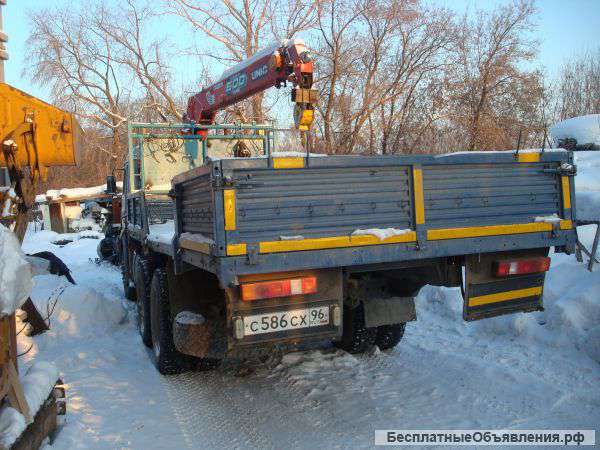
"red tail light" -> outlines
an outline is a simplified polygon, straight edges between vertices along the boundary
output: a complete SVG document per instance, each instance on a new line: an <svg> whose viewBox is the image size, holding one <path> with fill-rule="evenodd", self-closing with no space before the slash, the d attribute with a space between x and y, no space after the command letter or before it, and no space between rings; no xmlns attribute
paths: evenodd
<svg viewBox="0 0 600 450"><path fill-rule="evenodd" d="M505 276L538 273L544 272L549 270L551 258L547 257L537 257L537 258L509 261L500 261L496 263L495 276Z"/></svg>
<svg viewBox="0 0 600 450"><path fill-rule="evenodd" d="M302 278L288 279L242 284L241 286L242 300L246 301L295 295L317 293L317 281L316 277L304 277Z"/></svg>

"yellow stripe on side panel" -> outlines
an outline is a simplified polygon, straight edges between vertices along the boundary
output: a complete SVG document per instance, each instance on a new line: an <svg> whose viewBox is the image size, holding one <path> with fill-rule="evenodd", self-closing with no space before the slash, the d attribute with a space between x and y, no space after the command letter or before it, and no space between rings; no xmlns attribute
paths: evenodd
<svg viewBox="0 0 600 450"><path fill-rule="evenodd" d="M469 307L477 306L523 298L541 295L543 290L541 286L529 288L502 292L469 298Z"/></svg>
<svg viewBox="0 0 600 450"><path fill-rule="evenodd" d="M412 242L416 241L416 233L411 231L397 236L393 236L381 241L377 237L369 235L328 237L308 239L260 242L259 247L260 253L271 253L292 251L313 250L373 245L397 243Z"/></svg>
<svg viewBox="0 0 600 450"><path fill-rule="evenodd" d="M563 202L563 206L566 210L571 208L570 187L569 177L567 176L562 176L562 188Z"/></svg>
<svg viewBox="0 0 600 450"><path fill-rule="evenodd" d="M302 157L277 157L273 159L273 168L277 169L303 168L305 164L305 159Z"/></svg>
<svg viewBox="0 0 600 450"><path fill-rule="evenodd" d="M540 160L540 153L533 153L529 152L523 153L519 152L517 156L518 163L519 162L539 162Z"/></svg>
<svg viewBox="0 0 600 450"><path fill-rule="evenodd" d="M536 223L487 226L475 227L453 228L428 230L427 235L427 240L437 240L476 237L502 235L527 233L548 231L552 231L552 224L545 222L534 222Z"/></svg>
<svg viewBox="0 0 600 450"><path fill-rule="evenodd" d="M425 222L424 207L424 197L423 188L422 171L421 169L413 168L414 193L415 211L415 224L422 224Z"/></svg>
<svg viewBox="0 0 600 450"><path fill-rule="evenodd" d="M227 231L236 230L236 207L235 190L231 189L223 190L224 206L225 230Z"/></svg>
<svg viewBox="0 0 600 450"><path fill-rule="evenodd" d="M246 246L245 242L240 244L231 244L227 245L227 255L230 256L236 256L245 255L246 253Z"/></svg>
<svg viewBox="0 0 600 450"><path fill-rule="evenodd" d="M570 220L561 220L560 223L560 229L565 230L572 229L573 227L572 221Z"/></svg>

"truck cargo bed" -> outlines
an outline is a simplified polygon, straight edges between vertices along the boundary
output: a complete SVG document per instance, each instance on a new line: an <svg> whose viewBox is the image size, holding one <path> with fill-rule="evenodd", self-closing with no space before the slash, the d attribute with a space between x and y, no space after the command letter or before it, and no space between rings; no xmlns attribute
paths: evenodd
<svg viewBox="0 0 600 450"><path fill-rule="evenodd" d="M345 266L357 269L365 265L399 263L413 260L505 250L557 246L559 250L575 244L572 163L568 151L545 152L472 152L443 155L310 157L233 159L216 160L175 177L173 183L175 202L175 235L181 248L179 266L183 271L184 263L204 268L218 274L222 281L230 283L240 274ZM382 239L376 236L386 229L389 236Z"/></svg>

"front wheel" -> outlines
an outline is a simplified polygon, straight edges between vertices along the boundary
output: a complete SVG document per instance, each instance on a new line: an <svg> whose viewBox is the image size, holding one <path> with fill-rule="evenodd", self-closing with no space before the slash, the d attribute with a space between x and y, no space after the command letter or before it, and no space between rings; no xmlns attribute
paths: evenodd
<svg viewBox="0 0 600 450"><path fill-rule="evenodd" d="M157 268L154 272L151 285L150 292L152 351L154 364L159 372L164 375L177 374L191 368L194 359L177 351L174 344L172 327L173 323L171 315L170 306L167 274L163 268Z"/></svg>

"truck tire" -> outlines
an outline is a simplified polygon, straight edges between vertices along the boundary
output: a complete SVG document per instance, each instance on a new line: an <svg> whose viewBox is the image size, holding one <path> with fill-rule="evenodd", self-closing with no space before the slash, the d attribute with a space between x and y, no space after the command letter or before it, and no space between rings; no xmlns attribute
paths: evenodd
<svg viewBox="0 0 600 450"><path fill-rule="evenodd" d="M335 342L336 346L350 353L355 354L362 353L368 350L374 345L377 335L377 328L366 328L364 320L364 310L361 302L356 308L350 308L344 305L343 328L342 337L340 341Z"/></svg>
<svg viewBox="0 0 600 450"><path fill-rule="evenodd" d="M394 348L401 340L404 334L405 328L406 323L401 323L399 324L385 325L377 327L377 334L376 338L375 343L379 348L381 350L386 350Z"/></svg>
<svg viewBox="0 0 600 450"><path fill-rule="evenodd" d="M152 279L152 270L149 261L143 257L136 254L134 257L134 276L137 305L137 323L138 331L144 344L148 347L152 347L150 307L150 287Z"/></svg>
<svg viewBox="0 0 600 450"><path fill-rule="evenodd" d="M195 358L185 355L177 351L174 344L172 328L173 326L173 320L170 309L168 281L166 271L162 268L157 268L154 272L152 279L150 294L151 305L152 343L152 352L154 364L161 375L167 375L180 373L190 368Z"/></svg>

